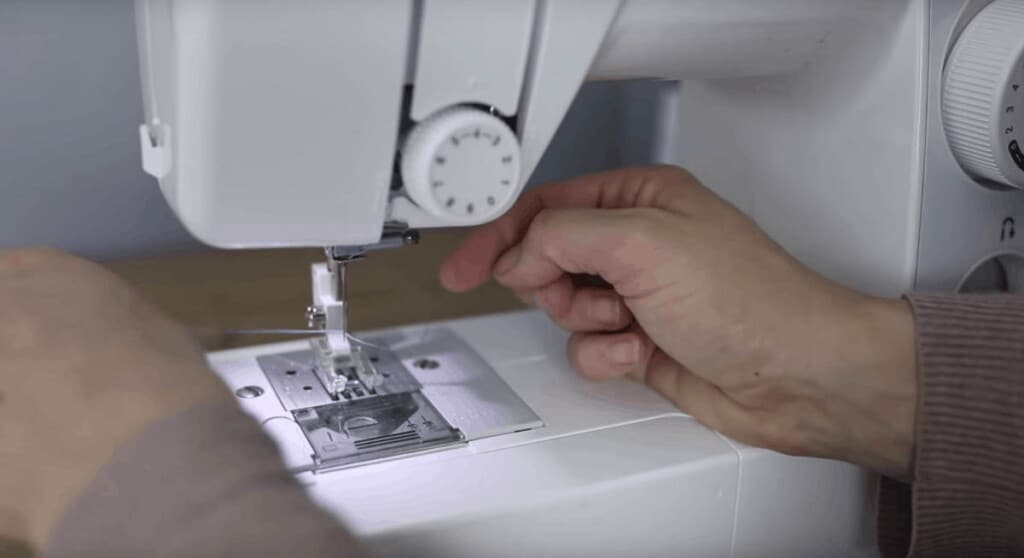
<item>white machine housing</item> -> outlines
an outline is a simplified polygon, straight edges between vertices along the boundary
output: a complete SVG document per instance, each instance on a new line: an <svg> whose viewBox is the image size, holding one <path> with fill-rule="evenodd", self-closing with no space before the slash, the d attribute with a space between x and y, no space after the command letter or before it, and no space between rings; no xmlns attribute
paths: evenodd
<svg viewBox="0 0 1024 558"><path fill-rule="evenodd" d="M1021 252L1021 239L1003 232L1020 215L1021 196L980 185L954 161L942 117L943 72L956 34L971 20L960 13L981 10L989 1L861 0L595 0L462 2L454 0L388 2L312 0L299 6L270 0L139 0L137 4L146 122L140 129L145 169L157 177L172 208L197 238L220 247L361 245L377 242L387 221L420 228L482 223L502 213L527 181L584 79L662 78L686 81L662 139L663 162L682 164L754 218L797 257L833 278L878 294L896 294L915 287L954 289L972 266L999 254ZM448 214L430 200L428 156L416 171L398 172L408 130L449 110L469 106L512 125L517 138L515 183L490 206L476 202L473 213ZM406 173L421 176L418 188L405 188L393 179ZM1024 183L1024 177L1013 176L1007 185ZM1009 44L1008 63L1018 54ZM471 190L479 179L460 185Z"/></svg>
<svg viewBox="0 0 1024 558"><path fill-rule="evenodd" d="M1024 237L1014 230L1024 211L1016 170L999 154L1004 180L972 163L965 143L947 139L961 101L944 102L946 74L960 36L985 39L991 28L971 24L979 13L1016 13L1024 0L562 0L543 1L137 0L147 117L140 130L144 163L185 225L201 240L222 247L358 245L378 242L386 222L424 228L487 222L505 210L529 178L583 80L649 78L684 80L660 136L662 162L681 164L745 212L800 260L835 280L870 293L893 296L914 289L948 291L981 288L1019 289ZM737 444L701 427L646 389L629 383L591 384L577 378L563 355L564 337L537 314L513 314L445 324L486 360L544 423L543 427L472 440L458 448L320 473L305 468L309 447L270 390L255 358L302 347L298 343L211 354L211 364L231 388L262 387L269 395L241 401L244 409L263 422L312 496L385 554L446 555L838 556L872 554L869 475L845 464L787 457ZM507 127L519 142L491 159L485 144L473 164L518 164L513 193L467 210L474 182L458 182L453 196L434 195L438 147L478 130L451 126L425 147L406 144L420 122L470 109ZM1007 67L975 88L1011 103L1021 54L1015 18L1005 19L1011 27L996 56ZM988 131L970 149L998 153L1010 144ZM499 167L473 167L472 177L494 177L501 186ZM971 125L995 129L991 115ZM421 166L405 172L414 151ZM407 189L405 176L421 181ZM419 335L415 327L395 334Z"/></svg>
<svg viewBox="0 0 1024 558"><path fill-rule="evenodd" d="M209 362L232 391L263 392L260 397L238 399L243 410L259 420L277 443L285 461L316 503L343 522L382 556L491 557L552 556L647 556L875 557L871 507L874 483L868 473L848 464L816 459L794 458L739 444L707 429L644 386L633 382L593 383L574 373L565 353L566 336L540 312L529 311L400 328L378 333L413 341L446 329L453 332L480 355L543 421L542 427L475 439L453 448L323 472L312 472L312 450L255 360L261 356L305 349L303 341L211 353ZM446 367L454 351L441 345L425 354L399 355L434 401L457 387L446 377L413 366L416 358L431 357ZM443 410L453 418L460 409Z"/></svg>

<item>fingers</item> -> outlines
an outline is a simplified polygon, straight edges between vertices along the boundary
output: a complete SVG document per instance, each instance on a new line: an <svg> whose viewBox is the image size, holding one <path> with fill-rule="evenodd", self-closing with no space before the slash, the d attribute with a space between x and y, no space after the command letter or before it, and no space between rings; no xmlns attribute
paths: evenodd
<svg viewBox="0 0 1024 558"><path fill-rule="evenodd" d="M74 257L57 250L46 248L31 248L27 249L0 250L0 273L11 271L23 270L39 266L44 264L67 261L75 261Z"/></svg>
<svg viewBox="0 0 1024 558"><path fill-rule="evenodd" d="M716 418L716 410L726 399L719 389L709 382L695 375L684 366L659 350L650 360L639 379L674 403L684 412L698 418L707 425L719 422Z"/></svg>
<svg viewBox="0 0 1024 558"><path fill-rule="evenodd" d="M563 329L574 332L614 331L623 329L633 321L633 317L622 298L610 289L596 288L575 288L569 276L563 276L554 282L536 291L533 296L535 303L542 309Z"/></svg>
<svg viewBox="0 0 1024 558"><path fill-rule="evenodd" d="M498 282L512 289L539 289L554 282L566 274L596 274L617 288L625 280L658 263L661 259L656 249L659 237L666 231L664 220L669 214L661 210L649 209L611 210L601 209L558 209L544 211L535 218L526 236L521 243L511 247L494 265L494 276Z"/></svg>
<svg viewBox="0 0 1024 558"><path fill-rule="evenodd" d="M637 327L628 331L617 333L575 333L570 337L568 349L570 361L583 376L595 380L606 380L629 376L638 377L642 376L655 349L653 342Z"/></svg>
<svg viewBox="0 0 1024 558"><path fill-rule="evenodd" d="M756 425L750 424L750 415L733 400L725 395L717 386L698 376L660 350L639 329L614 334L584 333L573 334L569 342L569 354L571 362L583 376L598 381L628 377L645 383L672 402L684 412L692 416L709 428L729 434L751 431Z"/></svg>
<svg viewBox="0 0 1024 558"><path fill-rule="evenodd" d="M649 360L640 379L653 389L667 398L685 413L689 414L706 427L747 443L763 444L763 439L751 434L765 430L765 424L758 422L758 418L708 380L697 375L658 349Z"/></svg>
<svg viewBox="0 0 1024 558"><path fill-rule="evenodd" d="M528 192L502 217L473 231L442 265L440 275L443 286L452 291L461 292L477 287L490 277L495 263L502 254L521 241L534 218L544 209L587 208L616 209L634 207L672 207L685 190L701 190L693 187L699 183L679 168L651 166L628 168L546 184Z"/></svg>

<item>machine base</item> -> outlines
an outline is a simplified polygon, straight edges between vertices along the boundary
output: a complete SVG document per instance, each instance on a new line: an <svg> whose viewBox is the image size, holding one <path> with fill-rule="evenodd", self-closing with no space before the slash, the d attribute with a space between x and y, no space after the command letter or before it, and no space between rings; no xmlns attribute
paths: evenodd
<svg viewBox="0 0 1024 558"><path fill-rule="evenodd" d="M260 365L268 356L305 350L302 341L209 354L210 363L231 389L260 388L264 395L239 400L243 409L263 424L281 450L285 462L319 505L339 519L384 556L801 556L875 556L871 513L872 477L849 464L816 459L793 458L735 443L703 427L646 387L629 381L594 384L577 376L564 355L566 337L540 313L524 312L367 333L367 339L384 339L443 419L465 435L465 442L336 469L318 469L304 429ZM515 420L484 420L478 424L505 424L504 428L468 428L474 416L494 408L472 374L481 363L528 411ZM416 368L419 359L437 360L437 368ZM452 359L478 359L476 365L454 366ZM450 375L432 373L450 369Z"/></svg>

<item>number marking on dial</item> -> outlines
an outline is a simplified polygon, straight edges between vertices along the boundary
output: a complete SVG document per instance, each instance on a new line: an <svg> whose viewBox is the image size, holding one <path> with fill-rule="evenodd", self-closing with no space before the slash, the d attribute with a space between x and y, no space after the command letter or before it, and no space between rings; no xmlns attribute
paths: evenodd
<svg viewBox="0 0 1024 558"><path fill-rule="evenodd" d="M1008 147L1011 157L1015 164L1024 172L1024 151L1022 151L1020 146L1017 140L1013 140L1009 143Z"/></svg>

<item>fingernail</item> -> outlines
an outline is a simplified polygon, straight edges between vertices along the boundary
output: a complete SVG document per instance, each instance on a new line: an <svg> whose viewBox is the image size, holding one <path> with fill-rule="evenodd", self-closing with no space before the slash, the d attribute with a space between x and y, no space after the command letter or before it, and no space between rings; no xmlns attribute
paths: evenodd
<svg viewBox="0 0 1024 558"><path fill-rule="evenodd" d="M447 265L441 268L440 279L442 286L449 290L451 290L457 286L457 282L458 272L454 265Z"/></svg>
<svg viewBox="0 0 1024 558"><path fill-rule="evenodd" d="M522 251L521 246L517 245L509 250L499 259L494 268L494 274L497 276L504 275L513 269L518 263L520 259Z"/></svg>
<svg viewBox="0 0 1024 558"><path fill-rule="evenodd" d="M615 298L607 296L601 296L592 302L588 309L590 319L598 322L611 324L619 322L620 312L620 306L619 301Z"/></svg>
<svg viewBox="0 0 1024 558"><path fill-rule="evenodd" d="M639 359L639 355L640 349L639 344L635 339L617 341L609 347L608 354L610 360L616 364L623 365L635 364Z"/></svg>

